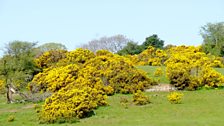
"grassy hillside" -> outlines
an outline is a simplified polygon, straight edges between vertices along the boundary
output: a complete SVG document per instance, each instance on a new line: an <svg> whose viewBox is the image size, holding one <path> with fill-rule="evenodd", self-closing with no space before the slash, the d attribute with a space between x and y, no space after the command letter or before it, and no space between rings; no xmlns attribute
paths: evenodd
<svg viewBox="0 0 224 126"><path fill-rule="evenodd" d="M223 101L224 94L224 90L202 90L193 92L187 91L183 92L184 96L182 104L171 104L167 101L166 97L169 92L149 92L145 94L151 97L151 104L143 106L136 106L130 103L126 110L120 103L120 97L127 97L131 102L132 95L118 95L112 96L108 99L110 106L105 107L101 107L95 111L96 115L85 119L81 119L79 123L73 124L50 124L56 126L70 126L74 125L79 126L135 126L185 126L222 126L224 123L223 116L224 118L224 99ZM37 115L33 107L34 106L32 103L26 104L5 104L5 99L1 94L0 99L0 125L5 126L16 126L14 125L23 126L35 126L40 125L38 122ZM15 115L15 121L11 122L7 122L7 118L11 115ZM45 126L48 124L40 124L41 126Z"/></svg>

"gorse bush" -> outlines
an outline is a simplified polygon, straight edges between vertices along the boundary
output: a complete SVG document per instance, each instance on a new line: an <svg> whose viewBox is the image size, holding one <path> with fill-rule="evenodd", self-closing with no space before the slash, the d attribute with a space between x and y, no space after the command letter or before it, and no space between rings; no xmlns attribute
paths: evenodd
<svg viewBox="0 0 224 126"><path fill-rule="evenodd" d="M75 118L82 118L90 116L94 112L92 111L98 107L98 106L107 105L106 99L107 97L103 91L87 86L92 84L84 84L82 83L87 83L89 82L84 82L79 84L77 83L72 86L73 85L70 85L62 89L55 93L50 97L45 100L45 103L43 109L40 114L40 118L41 122L48 123L53 123L63 118L67 121L69 121Z"/></svg>
<svg viewBox="0 0 224 126"><path fill-rule="evenodd" d="M184 46L180 46L176 47L170 48L169 52L170 54L170 58L165 62L166 68L166 72L167 76L170 81L170 83L174 85L178 89L183 89L194 90L202 86L207 85L215 87L217 87L220 83L224 83L222 75L214 70L213 70L212 66L213 66L212 62L208 56L205 53L201 52L201 47L197 47L189 46L190 47Z"/></svg>
<svg viewBox="0 0 224 126"><path fill-rule="evenodd" d="M157 68L154 73L154 76L157 77L162 76L163 75L163 71L162 68Z"/></svg>
<svg viewBox="0 0 224 126"><path fill-rule="evenodd" d="M164 64L164 62L167 58L167 56L166 52L160 49L157 49L151 46L148 47L148 48L139 54L138 55L126 56L128 58L136 65L145 65L156 66L160 66Z"/></svg>
<svg viewBox="0 0 224 126"><path fill-rule="evenodd" d="M55 92L59 90L63 87L64 87L73 82L77 77L77 73L79 69L79 67L75 64L70 64L70 65L53 68L48 68L46 69L42 72L34 76L33 80L32 81L28 86L30 90L33 90L34 88L32 87L36 86L37 88L34 89L41 90L45 91L47 90L53 92Z"/></svg>
<svg viewBox="0 0 224 126"><path fill-rule="evenodd" d="M144 89L149 87L152 83L152 81L147 77L146 73L140 71L136 69L128 59L122 57L117 55L113 55L109 53L103 53L107 55L100 54L102 55L96 57L96 58L91 59L84 64L84 67L90 66L96 68L97 72L93 75L91 76L95 77L99 77L102 81L105 86L110 86L114 88L115 93L133 93L137 91L138 90L144 90ZM84 73L86 72L82 72L80 73Z"/></svg>
<svg viewBox="0 0 224 126"><path fill-rule="evenodd" d="M142 91L139 90L135 93L134 93L133 97L133 101L135 105L145 105L149 103L150 103L150 101L149 97L144 95Z"/></svg>
<svg viewBox="0 0 224 126"><path fill-rule="evenodd" d="M61 60L65 58L66 56L67 51L65 50L52 50L48 51L44 53L35 59L35 61L36 65L40 68L48 68L55 65Z"/></svg>
<svg viewBox="0 0 224 126"><path fill-rule="evenodd" d="M8 122L13 122L15 120L15 116L14 115L10 115L7 119Z"/></svg>
<svg viewBox="0 0 224 126"><path fill-rule="evenodd" d="M144 90L150 86L153 82L147 77L145 73L136 69L130 61L129 59L116 55L104 50L97 51L96 55L90 51L85 49L78 49L70 52L66 52L66 56L53 65L46 64L42 72L34 76L34 78L28 87L33 92L37 91L41 91L43 92L48 91L53 92L53 95L45 100L44 106L40 112L40 118L41 122L46 123L64 122L68 122L74 119L84 118L90 116L97 107L109 104L106 101L107 95L112 95L115 93L134 93L138 90ZM46 62L50 64L50 62Z"/></svg>
<svg viewBox="0 0 224 126"><path fill-rule="evenodd" d="M183 94L178 92L171 92L171 93L167 95L167 98L170 103L175 104L180 104L183 96Z"/></svg>
<svg viewBox="0 0 224 126"><path fill-rule="evenodd" d="M5 91L5 81L1 80L0 81L0 94L3 94Z"/></svg>

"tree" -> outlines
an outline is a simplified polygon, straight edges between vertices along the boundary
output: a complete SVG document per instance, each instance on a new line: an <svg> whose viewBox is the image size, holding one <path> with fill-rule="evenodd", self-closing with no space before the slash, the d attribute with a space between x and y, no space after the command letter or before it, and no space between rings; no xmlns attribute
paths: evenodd
<svg viewBox="0 0 224 126"><path fill-rule="evenodd" d="M146 38L145 41L146 42L143 42L142 46L143 50L147 49L149 47L147 46L152 46L156 48L163 49L164 43L164 41L159 39L157 35L155 34L153 34L153 35Z"/></svg>
<svg viewBox="0 0 224 126"><path fill-rule="evenodd" d="M3 79L5 83L7 97L7 101L8 103L12 103L13 102L12 95L13 90L19 92L19 94L25 96L18 90L23 89L26 87L28 81L30 81L37 70L37 69L33 60L33 59L35 55L32 50L33 50L36 44L36 43L25 42L21 41L14 41L9 43L8 43L5 48L5 55L0 60L0 73L1 79Z"/></svg>
<svg viewBox="0 0 224 126"><path fill-rule="evenodd" d="M120 50L127 45L128 41L129 43L130 41L131 40L122 35L113 35L115 36L107 37L103 37L97 40L93 40L87 43L88 44L81 45L81 48L88 49L91 51L96 52L98 50L107 50L113 53L117 53Z"/></svg>
<svg viewBox="0 0 224 126"><path fill-rule="evenodd" d="M129 55L127 54L132 55L141 53L142 49L141 50L141 46L136 43L131 41L132 42L128 42L126 46L124 48L117 52L119 55Z"/></svg>
<svg viewBox="0 0 224 126"><path fill-rule="evenodd" d="M224 22L220 22L218 23L213 23L215 24L209 23L205 25L206 26L201 27L201 31L200 32L203 39L203 43L202 46L205 53L210 53L217 56L224 56Z"/></svg>
<svg viewBox="0 0 224 126"><path fill-rule="evenodd" d="M48 43L46 43L42 45L37 48L39 51L43 53L44 52L50 51L53 50L67 50L66 46L60 43L50 42Z"/></svg>

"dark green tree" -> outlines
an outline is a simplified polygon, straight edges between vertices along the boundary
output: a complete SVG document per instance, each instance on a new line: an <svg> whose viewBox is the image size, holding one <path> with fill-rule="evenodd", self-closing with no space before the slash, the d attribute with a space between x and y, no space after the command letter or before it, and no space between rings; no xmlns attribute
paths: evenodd
<svg viewBox="0 0 224 126"><path fill-rule="evenodd" d="M141 46L134 42L128 42L127 44L122 50L118 51L118 54L121 55L129 55L127 54L132 55L141 53L142 49L141 50Z"/></svg>
<svg viewBox="0 0 224 126"><path fill-rule="evenodd" d="M142 45L143 50L147 49L149 47L147 46L152 46L156 48L163 49L164 43L164 41L162 40L159 39L161 38L157 38L159 37L155 34L153 34L153 35L146 38Z"/></svg>
<svg viewBox="0 0 224 126"><path fill-rule="evenodd" d="M209 53L217 56L224 56L224 22L221 22L217 23L209 23L202 27L201 28L200 32L203 39L203 43L202 46L203 50L205 53Z"/></svg>

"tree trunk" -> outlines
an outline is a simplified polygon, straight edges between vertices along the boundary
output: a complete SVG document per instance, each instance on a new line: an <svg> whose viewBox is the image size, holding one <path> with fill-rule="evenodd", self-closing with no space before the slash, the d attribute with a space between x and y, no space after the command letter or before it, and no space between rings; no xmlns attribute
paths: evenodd
<svg viewBox="0 0 224 126"><path fill-rule="evenodd" d="M7 103L12 103L12 93L10 89L10 85L7 85L6 88L7 93L6 91L7 98Z"/></svg>

